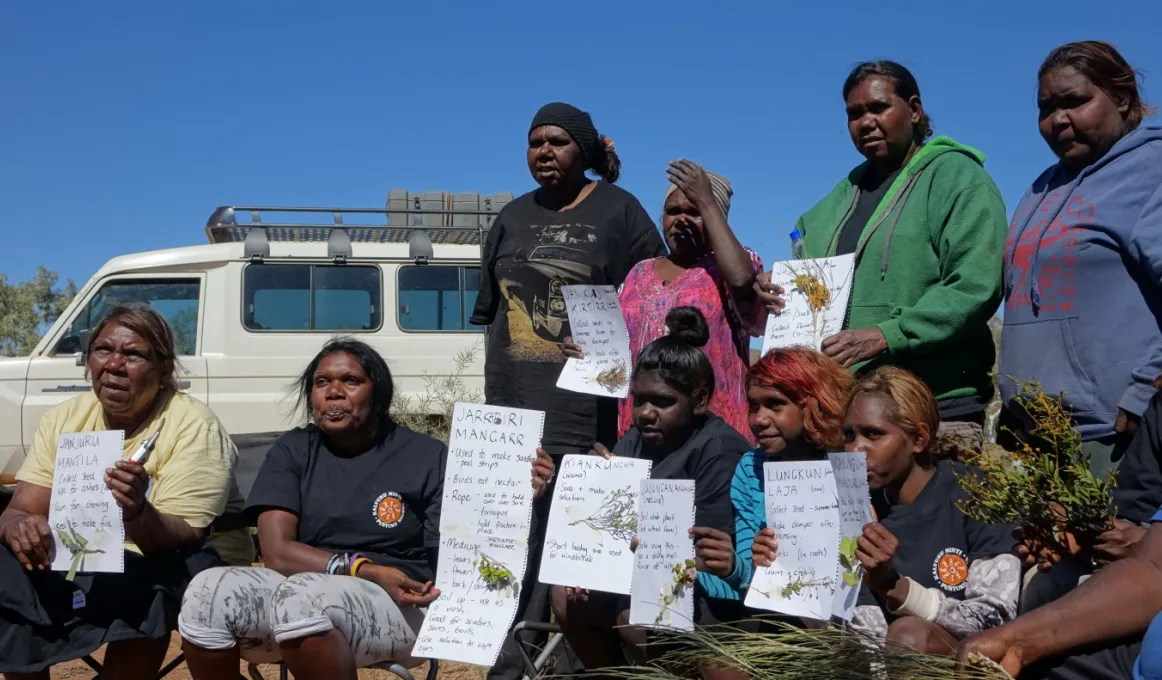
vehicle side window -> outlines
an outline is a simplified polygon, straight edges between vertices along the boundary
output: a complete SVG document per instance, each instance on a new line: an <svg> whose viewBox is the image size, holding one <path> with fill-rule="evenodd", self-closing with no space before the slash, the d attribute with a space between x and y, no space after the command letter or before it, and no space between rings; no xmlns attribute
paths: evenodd
<svg viewBox="0 0 1162 680"><path fill-rule="evenodd" d="M469 267L445 265L410 265L399 267L397 283L399 328L406 331L429 331L482 332L484 327L468 324L478 292L480 276L479 267Z"/></svg>
<svg viewBox="0 0 1162 680"><path fill-rule="evenodd" d="M381 327L381 273L378 266L261 263L246 265L243 276L243 322L246 329L254 331L375 331Z"/></svg>
<svg viewBox="0 0 1162 680"><path fill-rule="evenodd" d="M74 354L82 350L80 343L80 335L82 331L93 329L111 309L120 304L135 303L150 305L163 315L174 331L178 355L191 356L196 353L199 310L200 281L196 279L147 279L141 280L119 279L105 283L75 318L66 334L57 343L52 353L56 356Z"/></svg>

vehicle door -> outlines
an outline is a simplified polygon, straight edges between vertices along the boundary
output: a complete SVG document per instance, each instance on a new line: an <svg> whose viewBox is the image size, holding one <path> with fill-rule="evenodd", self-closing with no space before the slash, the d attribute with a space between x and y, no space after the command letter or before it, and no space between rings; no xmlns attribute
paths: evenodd
<svg viewBox="0 0 1162 680"><path fill-rule="evenodd" d="M58 326L59 337L53 338L45 354L31 358L22 410L23 445L26 451L31 444L42 415L57 404L91 389L82 360L81 333L94 328L113 307L127 303L147 303L164 315L174 332L178 352L177 380L179 389L203 401L207 399L208 384L205 359L200 355L200 339L204 302L205 275L201 273L167 274L110 275L99 283L67 323Z"/></svg>

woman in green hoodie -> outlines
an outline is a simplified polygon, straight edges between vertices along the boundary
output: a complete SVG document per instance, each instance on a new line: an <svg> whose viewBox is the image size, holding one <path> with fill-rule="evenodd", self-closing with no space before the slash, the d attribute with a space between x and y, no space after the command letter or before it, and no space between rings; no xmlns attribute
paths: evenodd
<svg viewBox="0 0 1162 680"><path fill-rule="evenodd" d="M813 258L855 253L856 267L843 331L822 341L822 351L844 366L864 373L885 364L905 368L924 380L939 400L942 433L966 443L980 433L993 388L990 375L996 354L988 323L1002 299L1002 262L1008 220L999 190L983 167L983 153L943 136L929 139L932 133L915 78L904 66L888 60L858 64L843 85L849 131L854 145L866 160L849 173L832 191L798 219L796 228L802 235L806 257ZM772 313L783 309L782 290L764 273L755 285Z"/></svg>

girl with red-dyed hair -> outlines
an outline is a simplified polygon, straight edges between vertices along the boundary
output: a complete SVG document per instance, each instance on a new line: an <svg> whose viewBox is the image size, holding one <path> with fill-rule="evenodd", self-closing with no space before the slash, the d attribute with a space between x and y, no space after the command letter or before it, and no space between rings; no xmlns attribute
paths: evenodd
<svg viewBox="0 0 1162 680"><path fill-rule="evenodd" d="M696 555L709 571L720 577L718 592L708 593L713 597L741 601L753 573L751 549L756 534L766 527L762 467L769 460L806 460L823 458L828 450L839 450L844 444L843 424L846 402L853 386L853 379L849 372L824 354L811 349L796 347L772 350L751 368L747 378L748 424L758 448L745 454L737 465L732 483L731 496L735 517L735 538L710 530L696 530Z"/></svg>

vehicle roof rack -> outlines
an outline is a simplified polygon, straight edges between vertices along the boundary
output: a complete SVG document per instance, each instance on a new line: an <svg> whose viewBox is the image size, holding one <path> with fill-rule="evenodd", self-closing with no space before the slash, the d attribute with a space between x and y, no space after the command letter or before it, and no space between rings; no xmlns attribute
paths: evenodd
<svg viewBox="0 0 1162 680"><path fill-rule="evenodd" d="M205 232L210 243L242 242L247 244L247 256L269 254L269 242L325 242L332 244L368 243L411 243L414 232L422 232L434 244L457 245L480 245L506 201L505 196L479 198L479 205L484 209L468 209L456 207L430 207L432 200L422 200L420 195L407 196L415 200L399 200L394 189L389 195L388 208L294 207L266 206L221 206L214 211L206 223ZM352 220L365 221L368 216L378 216L373 223L345 223L344 215ZM330 213L331 222L308 218ZM273 221L266 213L275 213Z"/></svg>

